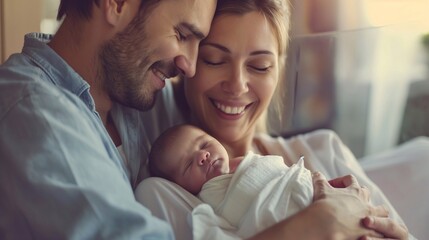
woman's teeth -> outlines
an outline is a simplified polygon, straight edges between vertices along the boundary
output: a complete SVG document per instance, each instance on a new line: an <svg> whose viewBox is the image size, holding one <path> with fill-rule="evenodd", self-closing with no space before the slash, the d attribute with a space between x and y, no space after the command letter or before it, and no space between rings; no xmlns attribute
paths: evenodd
<svg viewBox="0 0 429 240"><path fill-rule="evenodd" d="M245 111L245 106L238 107L234 106L226 106L221 104L217 102L215 102L215 106L224 113L233 115L240 114Z"/></svg>

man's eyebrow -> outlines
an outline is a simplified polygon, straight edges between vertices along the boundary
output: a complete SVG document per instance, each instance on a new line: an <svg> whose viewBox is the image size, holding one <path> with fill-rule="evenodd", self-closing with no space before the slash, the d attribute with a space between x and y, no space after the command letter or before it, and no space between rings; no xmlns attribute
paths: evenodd
<svg viewBox="0 0 429 240"><path fill-rule="evenodd" d="M179 24L179 27L184 28L185 28L193 34L197 39L201 40L205 38L206 36L194 25L189 23L183 22Z"/></svg>
<svg viewBox="0 0 429 240"><path fill-rule="evenodd" d="M202 46L210 46L218 49L222 51L227 53L231 53L229 49L222 45L216 43L204 42L203 42L199 45Z"/></svg>

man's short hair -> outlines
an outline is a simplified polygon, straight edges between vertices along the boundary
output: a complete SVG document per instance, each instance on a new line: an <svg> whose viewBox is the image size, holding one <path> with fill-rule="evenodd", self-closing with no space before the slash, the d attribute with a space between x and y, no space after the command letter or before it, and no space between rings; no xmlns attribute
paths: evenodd
<svg viewBox="0 0 429 240"><path fill-rule="evenodd" d="M57 20L61 20L65 15L71 14L75 14L81 17L88 19L91 17L91 14L94 1L96 5L99 5L100 1L101 0L61 0L59 7L57 16Z"/></svg>
<svg viewBox="0 0 429 240"><path fill-rule="evenodd" d="M100 3L100 0L61 0L59 7L57 16L57 20L60 20L67 15L71 14L75 14L79 17L85 18L86 19L90 19L93 6L94 2L98 7ZM144 9L148 11L150 7L157 6L155 5L161 1L162 0L142 0L140 7L140 10Z"/></svg>

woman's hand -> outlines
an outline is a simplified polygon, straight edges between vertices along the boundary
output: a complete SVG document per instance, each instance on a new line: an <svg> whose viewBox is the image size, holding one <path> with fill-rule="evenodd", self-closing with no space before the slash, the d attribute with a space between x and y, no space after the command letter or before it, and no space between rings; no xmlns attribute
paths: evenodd
<svg viewBox="0 0 429 240"><path fill-rule="evenodd" d="M365 217L362 221L363 225L369 229L372 229L384 235L384 238L383 238L369 237L366 236L361 238L360 240L371 240L384 239L386 238L391 239L397 239L404 240L408 239L408 230L406 226L397 222L392 219L387 218L371 217Z"/></svg>
<svg viewBox="0 0 429 240"><path fill-rule="evenodd" d="M371 233L371 235L365 236L360 238L361 240L380 239L408 239L408 229L404 225L399 223L392 219L388 218L388 213L386 209L386 213L379 216L373 216L369 215L364 217L361 222L363 226L369 229L376 231L378 234ZM349 175L328 181L330 185L335 188L347 188L353 191L362 198L368 203L370 198L370 193L368 189L363 186L361 187L353 176ZM379 211L375 209L375 212L382 213L384 208L381 205ZM320 177L321 179L325 178L323 176L317 176L317 172L314 180L316 180ZM325 187L323 183L321 188ZM324 183L324 180L321 181Z"/></svg>
<svg viewBox="0 0 429 240"><path fill-rule="evenodd" d="M375 228L365 228L362 224L362 219L368 216L387 219L388 213L387 209L382 206L372 206L369 202L370 194L367 188L362 188L358 183L355 177L350 175L335 179L328 182L324 176L317 172L313 174L314 198L313 203L319 210L315 212L315 216L320 218L319 221L322 225L325 232L321 235L327 236L328 239L357 239L363 236L382 238L383 234L377 232L381 229Z"/></svg>

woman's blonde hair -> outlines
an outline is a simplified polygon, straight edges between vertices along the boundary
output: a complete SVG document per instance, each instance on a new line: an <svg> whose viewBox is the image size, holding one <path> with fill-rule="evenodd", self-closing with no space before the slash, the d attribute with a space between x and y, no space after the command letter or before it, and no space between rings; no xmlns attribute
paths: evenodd
<svg viewBox="0 0 429 240"><path fill-rule="evenodd" d="M273 30L278 42L279 60L279 80L272 100L271 105L277 114L280 121L283 106L282 102L285 91L286 84L285 79L285 70L286 54L289 41L290 6L289 1L287 0L218 0L215 16L226 14L234 14L241 15L255 11L259 12L267 19ZM267 113L268 109L267 108L258 121L256 129L257 132L267 132Z"/></svg>

